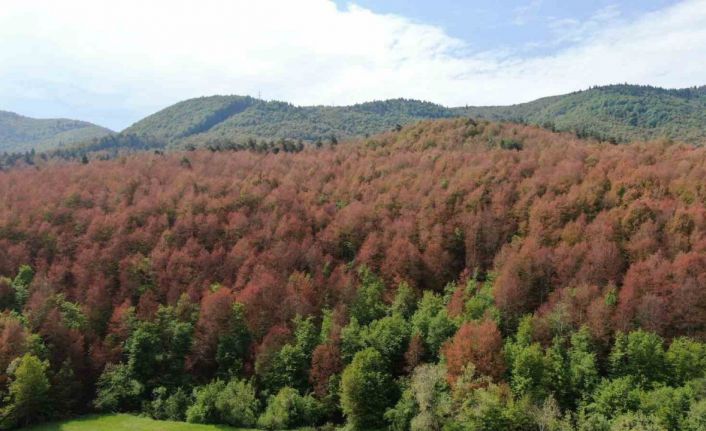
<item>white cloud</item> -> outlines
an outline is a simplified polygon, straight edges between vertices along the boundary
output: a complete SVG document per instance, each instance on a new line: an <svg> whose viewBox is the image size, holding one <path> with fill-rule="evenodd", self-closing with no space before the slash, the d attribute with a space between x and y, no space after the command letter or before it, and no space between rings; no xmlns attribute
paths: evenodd
<svg viewBox="0 0 706 431"><path fill-rule="evenodd" d="M626 82L678 87L706 84L706 0L689 0L630 22L617 21L609 9L586 25L565 23L569 46L544 57L523 58L520 53L471 51L469 45L446 34L442 29L393 15L380 15L354 5L342 10L327 0L247 0L124 0L119 2L92 0L3 0L0 10L0 109L16 109L28 114L73 116L120 128L145 115L181 99L210 94L262 94L264 98L286 100L298 104L342 104L393 97L421 98L449 105L515 103L601 84Z"/></svg>

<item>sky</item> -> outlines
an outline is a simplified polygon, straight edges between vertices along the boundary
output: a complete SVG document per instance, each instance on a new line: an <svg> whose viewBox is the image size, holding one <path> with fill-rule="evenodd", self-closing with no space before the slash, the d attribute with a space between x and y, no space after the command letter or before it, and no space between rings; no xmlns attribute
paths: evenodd
<svg viewBox="0 0 706 431"><path fill-rule="evenodd" d="M0 0L0 108L33 117L82 119L119 130L156 111L183 99L216 94L261 95L262 99L287 101L299 105L325 104L338 105L400 97L428 100L448 106L513 104L611 83L647 84L672 88L706 85L706 0L595 0L591 1L547 0L353 0L61 0Z"/></svg>

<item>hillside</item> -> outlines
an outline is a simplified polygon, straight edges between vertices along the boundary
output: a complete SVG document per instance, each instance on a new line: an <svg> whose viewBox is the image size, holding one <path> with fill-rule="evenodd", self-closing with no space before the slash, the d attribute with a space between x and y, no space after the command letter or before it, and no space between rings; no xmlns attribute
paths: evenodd
<svg viewBox="0 0 706 431"><path fill-rule="evenodd" d="M544 98L532 102L510 106L484 107L471 107L463 110L466 115L493 120L512 121L535 124L558 130L575 132L580 135L621 142L666 138L686 142L703 144L706 140L706 87L672 90L646 86L626 85L612 85L564 95Z"/></svg>
<svg viewBox="0 0 706 431"><path fill-rule="evenodd" d="M706 138L706 88L675 90L629 85L616 85L596 88L559 96L548 97L524 104L509 106L447 108L433 103L402 99L372 102L340 107L324 106L301 107L282 102L258 100L250 97L232 96L213 96L187 100L164 109L138 122L125 130L125 134L155 138L173 146L216 144L230 141L243 142L250 138L258 140L278 140L282 139L310 141L327 140L334 136L338 139L348 139L378 133L419 120L470 116L498 121L510 121L540 125L554 130L574 132L579 135L617 142L663 138L692 143L703 143Z"/></svg>
<svg viewBox="0 0 706 431"><path fill-rule="evenodd" d="M445 119L418 123L344 145L304 148L297 152L200 150L129 154L117 159L81 162L37 161L34 166L0 171L0 369L0 427L21 426L38 420L97 411L141 413L156 419L268 429L286 429L330 423L354 429L430 430L703 430L706 409L706 147L661 142L612 145L532 126L461 119Z"/></svg>
<svg viewBox="0 0 706 431"><path fill-rule="evenodd" d="M258 100L250 97L232 96L212 96L183 101L162 110L140 121L123 131L124 134L155 137L173 144L199 144L217 142L225 140L243 141L248 138L272 140L282 139L312 141L330 139L332 135L339 139L347 139L382 132L404 124L424 119L453 117L458 115L453 111L433 103L401 99L372 102L342 107L319 106L301 107L282 102Z"/></svg>
<svg viewBox="0 0 706 431"><path fill-rule="evenodd" d="M72 146L78 143L113 134L110 130L87 122L65 119L37 119L26 117L10 112L0 111L0 152L22 152L34 149L38 151Z"/></svg>

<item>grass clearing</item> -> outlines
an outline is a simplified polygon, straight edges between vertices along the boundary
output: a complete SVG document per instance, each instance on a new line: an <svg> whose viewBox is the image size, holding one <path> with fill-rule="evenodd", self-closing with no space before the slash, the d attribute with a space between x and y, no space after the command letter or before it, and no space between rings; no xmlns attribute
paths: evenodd
<svg viewBox="0 0 706 431"><path fill-rule="evenodd" d="M205 425L166 421L158 421L144 417L124 414L114 414L110 415L95 415L59 422L48 423L23 429L23 431L246 431L248 430L220 425Z"/></svg>

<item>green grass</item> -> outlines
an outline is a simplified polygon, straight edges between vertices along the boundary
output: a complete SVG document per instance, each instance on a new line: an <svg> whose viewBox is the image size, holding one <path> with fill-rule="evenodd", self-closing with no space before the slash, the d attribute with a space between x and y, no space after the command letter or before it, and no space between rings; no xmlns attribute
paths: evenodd
<svg viewBox="0 0 706 431"><path fill-rule="evenodd" d="M217 425L202 425L179 422L162 421L158 421L143 417L123 414L114 414L112 415L88 416L61 422L50 423L22 429L25 431L245 431L242 429L238 429L230 427Z"/></svg>

